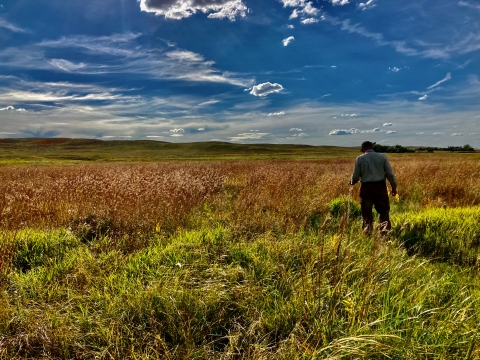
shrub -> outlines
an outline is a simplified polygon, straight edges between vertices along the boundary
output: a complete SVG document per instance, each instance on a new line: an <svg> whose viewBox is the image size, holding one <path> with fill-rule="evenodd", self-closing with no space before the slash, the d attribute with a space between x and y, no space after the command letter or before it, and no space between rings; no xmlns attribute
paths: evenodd
<svg viewBox="0 0 480 360"><path fill-rule="evenodd" d="M361 216L361 208L359 203L346 197L337 197L331 201L328 205L328 209L330 214L334 217L342 216L348 212L348 205L350 202L350 218L357 218Z"/></svg>

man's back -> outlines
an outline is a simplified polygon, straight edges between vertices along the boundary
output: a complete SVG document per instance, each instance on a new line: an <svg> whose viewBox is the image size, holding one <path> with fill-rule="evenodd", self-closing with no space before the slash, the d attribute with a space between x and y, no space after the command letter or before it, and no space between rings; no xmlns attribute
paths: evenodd
<svg viewBox="0 0 480 360"><path fill-rule="evenodd" d="M390 164L387 158L384 154L378 153L373 150L367 150L364 154L357 157L351 183L355 185L360 179L362 183L377 182L385 180L387 178L394 189L396 188L396 179Z"/></svg>

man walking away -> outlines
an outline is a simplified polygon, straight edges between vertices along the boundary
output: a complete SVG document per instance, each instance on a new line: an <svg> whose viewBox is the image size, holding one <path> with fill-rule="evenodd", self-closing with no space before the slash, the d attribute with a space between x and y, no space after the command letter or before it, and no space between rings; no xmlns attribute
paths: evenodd
<svg viewBox="0 0 480 360"><path fill-rule="evenodd" d="M366 232L371 233L373 222L373 216L372 211L373 205L379 214L382 234L386 235L391 228L391 224L389 216L390 206L386 182L387 178L392 188L391 194L395 197L397 185L395 176L387 157L383 154L375 152L373 148L373 143L369 141L362 142L361 150L364 154L357 157L353 174L351 178L350 185L354 185L361 180L360 196L361 200L361 208L363 224L363 228Z"/></svg>

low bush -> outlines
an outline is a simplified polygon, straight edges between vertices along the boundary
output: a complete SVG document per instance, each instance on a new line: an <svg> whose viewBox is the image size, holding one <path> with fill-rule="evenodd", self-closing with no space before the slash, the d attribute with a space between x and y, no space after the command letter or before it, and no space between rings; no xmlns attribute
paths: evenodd
<svg viewBox="0 0 480 360"><path fill-rule="evenodd" d="M335 217L346 216L348 211L348 207L350 204L350 218L359 218L361 215L361 208L359 203L346 197L337 197L331 201L328 205L328 209L331 216Z"/></svg>

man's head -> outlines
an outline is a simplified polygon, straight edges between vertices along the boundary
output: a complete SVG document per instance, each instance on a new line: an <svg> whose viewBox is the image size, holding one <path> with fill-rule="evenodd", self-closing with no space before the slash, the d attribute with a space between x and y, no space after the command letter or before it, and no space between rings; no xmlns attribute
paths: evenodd
<svg viewBox="0 0 480 360"><path fill-rule="evenodd" d="M368 149L369 150L373 149L374 144L372 142L368 141L364 141L361 145L361 152L365 153Z"/></svg>

